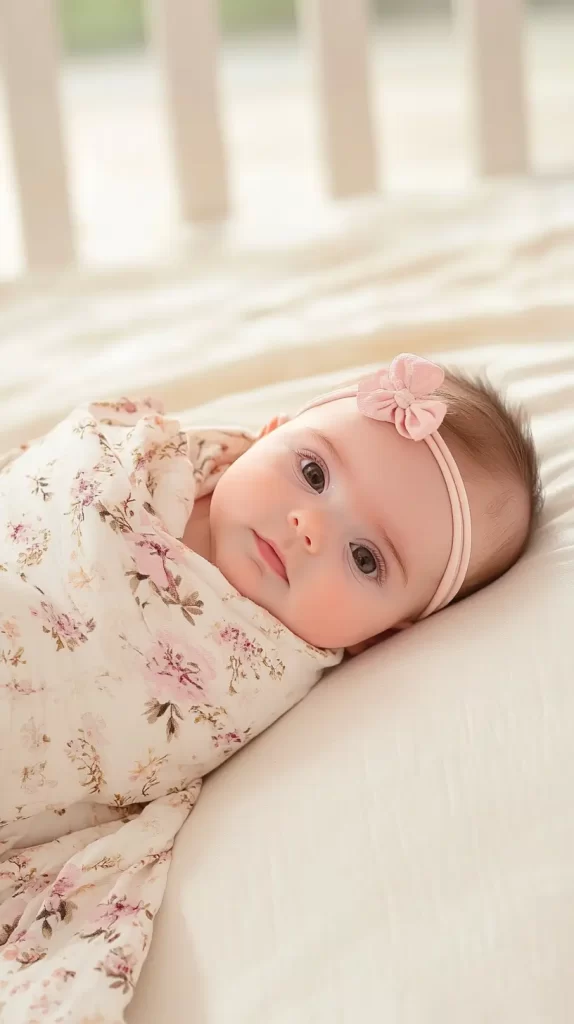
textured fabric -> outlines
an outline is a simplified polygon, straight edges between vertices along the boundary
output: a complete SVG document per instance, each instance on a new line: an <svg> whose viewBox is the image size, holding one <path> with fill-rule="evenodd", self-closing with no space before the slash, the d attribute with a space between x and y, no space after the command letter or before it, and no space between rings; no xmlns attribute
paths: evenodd
<svg viewBox="0 0 574 1024"><path fill-rule="evenodd" d="M183 545L181 538L196 496L209 493L219 475L251 442L250 435L231 431L183 432L177 421L165 418L149 402L120 401L81 408L39 442L4 462L0 478L0 747L2 782L0 801L0 918L3 946L0 952L0 1003L2 1019L10 1022L120 1020L141 968L165 884L173 840L199 795L202 778L306 695L325 668L338 662L340 654L313 649L231 588L218 570Z"/></svg>

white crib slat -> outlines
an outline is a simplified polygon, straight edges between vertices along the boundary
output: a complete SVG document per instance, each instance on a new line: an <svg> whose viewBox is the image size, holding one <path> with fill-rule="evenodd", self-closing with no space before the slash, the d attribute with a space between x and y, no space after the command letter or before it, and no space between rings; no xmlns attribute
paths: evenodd
<svg viewBox="0 0 574 1024"><path fill-rule="evenodd" d="M228 184L226 158L221 121L218 82L218 32L216 0L150 0L150 27L157 49L165 84L167 105L183 216L188 222L222 218L228 210Z"/></svg>
<svg viewBox="0 0 574 1024"><path fill-rule="evenodd" d="M457 0L461 28L469 96L471 140L475 168L479 174L488 175L522 173L528 170L527 122L523 44L523 0Z"/></svg>
<svg viewBox="0 0 574 1024"><path fill-rule="evenodd" d="M321 137L331 196L339 198L375 191L377 187L377 157L369 76L369 0L299 0L299 11L304 31L307 35L314 67Z"/></svg>
<svg viewBox="0 0 574 1024"><path fill-rule="evenodd" d="M4 78L8 119L19 199L24 245L28 265L31 270L56 269L71 264L74 259L74 244L63 140L58 78L59 72L59 48L52 0L0 0L0 71Z"/></svg>

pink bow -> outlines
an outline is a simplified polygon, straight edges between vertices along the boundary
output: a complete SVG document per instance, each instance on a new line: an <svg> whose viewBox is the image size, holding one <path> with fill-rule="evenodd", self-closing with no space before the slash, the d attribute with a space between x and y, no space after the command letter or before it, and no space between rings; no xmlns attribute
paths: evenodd
<svg viewBox="0 0 574 1024"><path fill-rule="evenodd" d="M357 400L360 411L365 415L376 420L394 423L397 430L402 436L418 441L423 439L440 427L447 410L446 402L430 397L444 382L444 373L441 367L421 357L402 353L394 359L388 371L378 371L362 379L358 388Z"/></svg>

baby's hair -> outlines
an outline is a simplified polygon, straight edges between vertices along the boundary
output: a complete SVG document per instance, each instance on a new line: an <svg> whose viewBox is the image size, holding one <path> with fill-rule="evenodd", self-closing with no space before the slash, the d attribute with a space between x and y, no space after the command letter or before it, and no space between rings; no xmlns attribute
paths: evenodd
<svg viewBox="0 0 574 1024"><path fill-rule="evenodd" d="M543 493L536 450L527 416L521 408L512 406L487 380L471 378L457 371L446 371L444 385L435 393L447 402L448 409L440 431L458 461L467 458L492 479L497 477L501 483L501 490L486 508L486 515L490 518L495 535L493 549L484 562L468 575L458 597L467 596L501 576L520 558L529 543L543 504ZM526 498L527 516L524 525L518 526L511 515L509 526L508 516L513 504L518 506L521 498Z"/></svg>

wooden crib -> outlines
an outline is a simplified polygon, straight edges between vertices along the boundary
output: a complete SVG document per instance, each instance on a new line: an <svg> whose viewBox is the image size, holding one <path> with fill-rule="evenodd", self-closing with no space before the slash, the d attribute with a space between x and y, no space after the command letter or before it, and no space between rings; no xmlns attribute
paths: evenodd
<svg viewBox="0 0 574 1024"><path fill-rule="evenodd" d="M74 213L71 208L59 88L60 52L55 0L0 0L0 67L4 80L9 128L17 186L26 263L29 271L70 267L76 260ZM222 127L218 78L217 0L148 0L149 43L155 48L164 83L182 217L190 223L223 218L229 213L228 182L231 174ZM314 67L315 97L328 191L334 199L376 191L378 178L377 151L372 112L369 67L369 0L299 0L300 23ZM523 0L455 0L455 13L464 44L469 134L476 172L481 175L525 173L528 168L527 123L523 52Z"/></svg>

